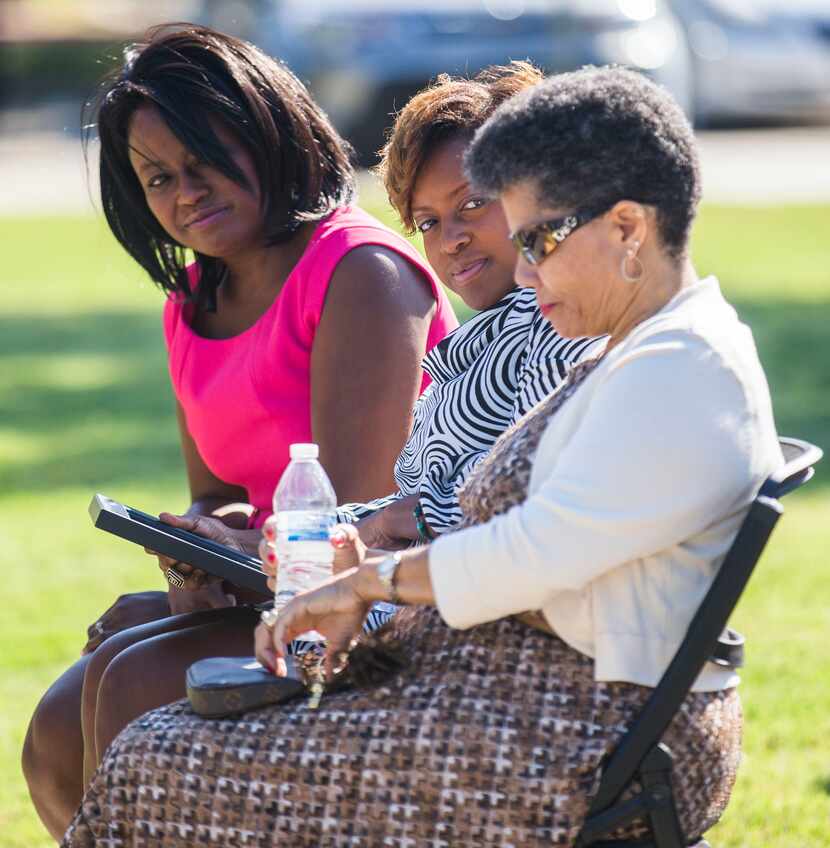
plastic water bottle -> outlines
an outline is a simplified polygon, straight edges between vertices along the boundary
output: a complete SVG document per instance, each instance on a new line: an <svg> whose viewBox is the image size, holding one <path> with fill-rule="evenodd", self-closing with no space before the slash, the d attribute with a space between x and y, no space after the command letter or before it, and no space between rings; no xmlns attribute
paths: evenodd
<svg viewBox="0 0 830 848"><path fill-rule="evenodd" d="M334 551L330 541L331 530L336 522L336 495L329 479L318 460L319 450L318 445L298 443L290 446L290 462L283 474L274 493L273 506L276 519L276 546L278 561L278 572L274 609L279 610L297 594L314 588L331 576ZM318 641L325 638L314 630L297 637L306 641Z"/></svg>

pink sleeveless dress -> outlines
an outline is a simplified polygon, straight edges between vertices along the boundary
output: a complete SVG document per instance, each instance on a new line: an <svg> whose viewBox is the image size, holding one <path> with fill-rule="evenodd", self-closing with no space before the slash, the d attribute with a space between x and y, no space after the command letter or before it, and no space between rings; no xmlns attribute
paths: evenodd
<svg viewBox="0 0 830 848"><path fill-rule="evenodd" d="M225 339L207 339L192 331L188 321L193 307L176 299L168 299L163 313L170 375L175 394L183 409L189 430L208 469L224 482L244 488L257 510L251 524L259 527L271 512L272 493L289 459L289 444L311 441L310 364L312 347L330 279L340 260L351 250L365 244L382 245L407 258L430 282L437 305L428 333L427 352L458 325L452 307L432 271L420 254L405 240L357 207L342 207L321 221L277 298L256 323L239 335ZM422 392L430 380L425 373Z"/></svg>

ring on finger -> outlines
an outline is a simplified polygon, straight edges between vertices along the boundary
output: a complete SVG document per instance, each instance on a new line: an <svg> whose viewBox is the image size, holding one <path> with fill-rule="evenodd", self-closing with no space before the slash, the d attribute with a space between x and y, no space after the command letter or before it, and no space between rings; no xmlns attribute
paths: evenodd
<svg viewBox="0 0 830 848"><path fill-rule="evenodd" d="M177 588L182 588L184 587L187 576L181 573L174 565L166 569L164 573L168 583L170 585Z"/></svg>
<svg viewBox="0 0 830 848"><path fill-rule="evenodd" d="M271 631L274 627L278 618L278 612L272 608L273 609L267 609L261 612L260 619L263 624Z"/></svg>
<svg viewBox="0 0 830 848"><path fill-rule="evenodd" d="M93 627L93 631L96 636L100 636L104 634L104 624L99 620L94 623Z"/></svg>

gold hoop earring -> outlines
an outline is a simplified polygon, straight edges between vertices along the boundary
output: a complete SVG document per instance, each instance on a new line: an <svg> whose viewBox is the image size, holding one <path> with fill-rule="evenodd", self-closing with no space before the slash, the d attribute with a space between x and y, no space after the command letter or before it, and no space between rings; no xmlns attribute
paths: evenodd
<svg viewBox="0 0 830 848"><path fill-rule="evenodd" d="M631 284L639 282L643 277L645 270L642 262L637 255L640 246L639 242L635 241L634 246L628 249L621 262L620 267L620 274L624 281ZM628 274L627 263L629 262L635 263L635 271L634 275Z"/></svg>

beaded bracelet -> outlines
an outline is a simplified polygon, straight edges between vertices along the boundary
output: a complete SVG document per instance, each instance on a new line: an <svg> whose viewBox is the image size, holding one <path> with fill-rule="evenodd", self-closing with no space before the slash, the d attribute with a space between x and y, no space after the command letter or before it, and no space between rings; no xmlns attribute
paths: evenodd
<svg viewBox="0 0 830 848"><path fill-rule="evenodd" d="M419 542L422 544L427 544L436 537L428 525L421 505L418 501L413 510L413 515L419 536Z"/></svg>

